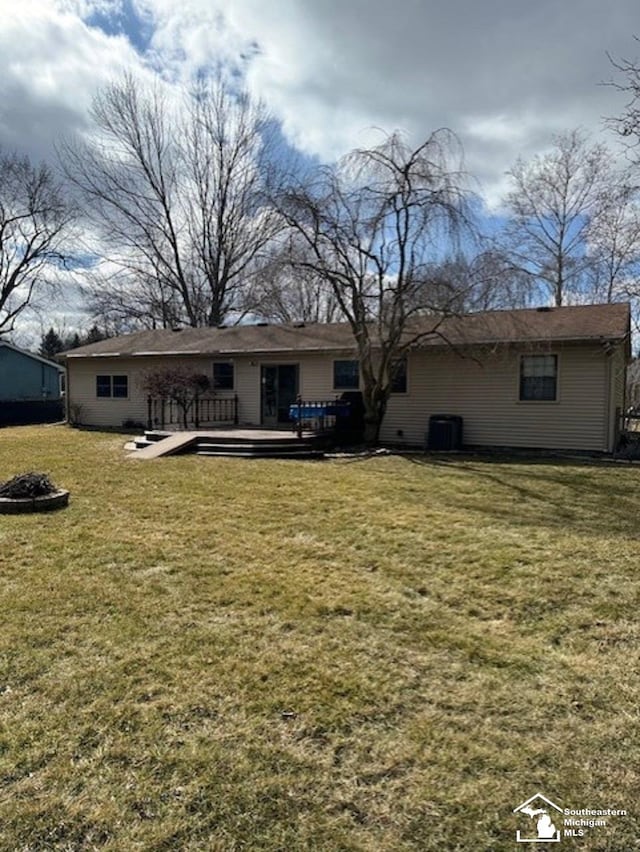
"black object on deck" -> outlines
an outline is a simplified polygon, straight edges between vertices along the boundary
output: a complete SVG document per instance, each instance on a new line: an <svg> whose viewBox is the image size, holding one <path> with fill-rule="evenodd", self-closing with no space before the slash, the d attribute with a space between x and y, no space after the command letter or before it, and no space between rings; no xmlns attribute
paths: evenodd
<svg viewBox="0 0 640 852"><path fill-rule="evenodd" d="M335 441L338 446L346 446L359 444L363 442L365 429L364 416L364 405L361 391L344 391L340 397L341 401L349 402L348 410L337 411L335 419Z"/></svg>

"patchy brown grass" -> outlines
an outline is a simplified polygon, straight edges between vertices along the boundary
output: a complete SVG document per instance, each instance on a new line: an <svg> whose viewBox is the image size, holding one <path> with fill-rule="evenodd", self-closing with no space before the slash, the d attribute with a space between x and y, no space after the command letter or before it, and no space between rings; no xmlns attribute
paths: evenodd
<svg viewBox="0 0 640 852"><path fill-rule="evenodd" d="M640 469L574 464L384 458L316 463L175 457L137 464L124 458L122 437L52 426L0 430L0 479L35 468L72 491L69 509L51 515L0 517L1 608L0 653L0 849L29 850L507 850L515 849L515 806L538 791L566 807L619 807L631 811L574 842L587 851L638 849L637 801L639 624Z"/></svg>

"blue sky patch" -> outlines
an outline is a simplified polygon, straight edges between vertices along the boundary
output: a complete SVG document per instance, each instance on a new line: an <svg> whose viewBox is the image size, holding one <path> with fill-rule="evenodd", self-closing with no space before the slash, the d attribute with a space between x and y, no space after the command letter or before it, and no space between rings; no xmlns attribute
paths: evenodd
<svg viewBox="0 0 640 852"><path fill-rule="evenodd" d="M140 16L130 0L122 0L110 15L97 11L86 18L86 23L90 26L99 28L106 34L110 36L124 35L137 51L141 54L147 52L153 33L153 27L151 19Z"/></svg>

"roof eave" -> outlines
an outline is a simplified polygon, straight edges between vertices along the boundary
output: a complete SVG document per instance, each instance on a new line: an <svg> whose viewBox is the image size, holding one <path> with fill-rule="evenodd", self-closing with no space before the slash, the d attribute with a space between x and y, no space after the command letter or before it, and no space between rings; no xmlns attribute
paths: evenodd
<svg viewBox="0 0 640 852"><path fill-rule="evenodd" d="M329 347L319 346L293 349L289 348L272 349L234 349L191 351L169 350L151 350L128 352L70 353L64 357L70 359L109 357L128 357L132 358L169 356L174 357L226 357L242 355L250 356L286 355L329 353L355 350L355 345L333 345Z"/></svg>

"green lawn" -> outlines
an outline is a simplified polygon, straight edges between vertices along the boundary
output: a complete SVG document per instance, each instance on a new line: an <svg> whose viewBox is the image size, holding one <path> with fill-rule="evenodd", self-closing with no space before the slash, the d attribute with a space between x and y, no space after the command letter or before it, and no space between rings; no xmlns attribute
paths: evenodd
<svg viewBox="0 0 640 852"><path fill-rule="evenodd" d="M513 815L512 808L539 791L565 808L625 808L630 812L579 840L563 839L561 848L618 852L640 848L637 814L640 743L639 707L640 467L386 457L318 462L220 460L180 456L145 463L124 458L122 436L53 427L0 429L0 480L35 468L72 492L70 508L50 515L0 516L1 613L0 650L0 849L5 850L382 850L514 850L516 830L536 823Z"/></svg>

